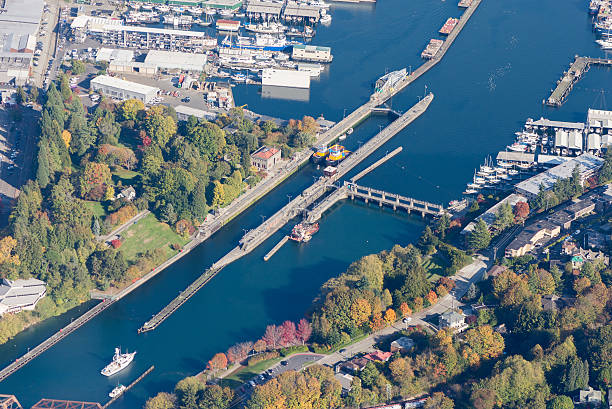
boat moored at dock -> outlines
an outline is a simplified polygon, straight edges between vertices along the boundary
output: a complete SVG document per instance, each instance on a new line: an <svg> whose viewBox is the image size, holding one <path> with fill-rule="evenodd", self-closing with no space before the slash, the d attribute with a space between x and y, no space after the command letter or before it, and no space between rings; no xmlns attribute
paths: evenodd
<svg viewBox="0 0 612 409"><path fill-rule="evenodd" d="M343 146L337 144L330 147L328 155L326 159L326 162L328 165L335 166L343 160L344 160L349 153Z"/></svg>
<svg viewBox="0 0 612 409"><path fill-rule="evenodd" d="M439 31L439 33L443 35L447 35L451 33L451 32L455 27L458 23L460 21L456 18L448 18L447 20Z"/></svg>
<svg viewBox="0 0 612 409"><path fill-rule="evenodd" d="M314 163L319 163L323 161L329 153L329 149L325 145L321 145L321 146L316 147L316 151L312 154L311 158Z"/></svg>
<svg viewBox="0 0 612 409"><path fill-rule="evenodd" d="M311 239L313 234L317 233L319 229L319 223L312 223L302 222L293 227L291 235L290 234L289 239L298 242L307 242Z"/></svg>

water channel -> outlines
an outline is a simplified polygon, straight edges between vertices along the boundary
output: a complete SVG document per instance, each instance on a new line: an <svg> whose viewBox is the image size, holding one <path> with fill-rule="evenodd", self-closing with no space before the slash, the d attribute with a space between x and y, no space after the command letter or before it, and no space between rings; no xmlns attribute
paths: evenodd
<svg viewBox="0 0 612 409"><path fill-rule="evenodd" d="M16 394L24 407L29 407L43 397L105 402L107 394L118 382L126 383L154 363L155 371L112 406L117 409L140 408L148 396L160 391L170 391L180 378L199 372L213 354L243 340L254 340L262 334L267 324L302 318L321 283L345 270L352 261L364 255L415 241L424 225L420 218L354 203L339 203L323 216L320 232L306 245L287 244L266 264L261 258L292 226L287 226L251 254L226 268L159 328L151 333L136 335L137 328L224 253L234 247L245 228L251 228L285 204L289 198L308 186L320 171L308 165L186 257L119 302L0 384L0 393ZM542 102L574 54L602 56L591 32L586 0L499 1L484 0L442 62L392 101L393 107L402 111L415 103L426 87L437 95L427 112L356 169L355 173L397 146L404 146L403 152L361 180L361 184L441 203L457 198L484 156L494 154L508 144L527 117L584 121L588 107L604 108L602 95L611 102L612 77L606 69L592 68L560 110L544 109ZM257 86L239 86L234 89L236 101L252 110L284 118L321 114L334 121L369 98L373 82L386 71L421 64L420 53L448 17L461 15L454 0L381 0L377 5L333 4L331 26L319 28L313 44L332 46L334 62L310 90L307 102L262 98ZM5 365L79 314L85 306L29 329L0 348L0 364ZM98 374L118 345L139 352L133 365L116 377L108 379ZM389 119L375 116L358 127L344 143L351 150L375 134Z"/></svg>

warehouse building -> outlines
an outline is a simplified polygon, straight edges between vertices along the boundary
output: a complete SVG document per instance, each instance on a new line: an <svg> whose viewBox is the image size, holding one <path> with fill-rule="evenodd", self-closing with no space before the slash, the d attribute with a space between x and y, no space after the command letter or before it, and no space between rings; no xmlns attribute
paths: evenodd
<svg viewBox="0 0 612 409"><path fill-rule="evenodd" d="M188 53L173 51L151 50L147 55L145 59L145 63L152 66L156 66L160 70L175 70L200 72L204 71L207 60L206 54L200 53Z"/></svg>
<svg viewBox="0 0 612 409"><path fill-rule="evenodd" d="M293 46L292 55L292 59L300 61L323 62L331 62L333 58L330 47L326 47L310 45L299 44Z"/></svg>
<svg viewBox="0 0 612 409"><path fill-rule="evenodd" d="M612 111L589 109L587 115L587 121L589 128L594 131L603 134L612 133Z"/></svg>
<svg viewBox="0 0 612 409"><path fill-rule="evenodd" d="M308 5L301 3L288 3L285 7L283 14L285 21L301 21L315 23L319 21L321 14L320 8L313 6Z"/></svg>
<svg viewBox="0 0 612 409"><path fill-rule="evenodd" d="M587 179L595 175L599 170L603 164L604 160L591 154L586 153L571 159L546 171L532 177L521 182L516 185L516 192L524 195L529 198L533 198L537 196L541 187L545 190L549 190L558 180L570 178L575 167L578 166L582 184Z"/></svg>
<svg viewBox="0 0 612 409"><path fill-rule="evenodd" d="M190 107L188 106L180 105L175 107L175 112L176 110L178 121L188 121L191 116L199 119L203 119L209 121L216 120L216 114L211 112L206 111Z"/></svg>
<svg viewBox="0 0 612 409"><path fill-rule="evenodd" d="M120 79L106 75L102 75L91 80L91 87L94 91L102 93L102 94L118 100L137 99L149 104L157 95L159 91L158 88Z"/></svg>
<svg viewBox="0 0 612 409"><path fill-rule="evenodd" d="M209 8L223 10L232 10L236 11L242 7L242 0L209 0L201 2L201 7L205 8Z"/></svg>
<svg viewBox="0 0 612 409"><path fill-rule="evenodd" d="M273 2L269 1L257 1L250 1L246 8L246 13L249 19L260 18L267 21L272 20L278 20L280 17L283 5L282 3Z"/></svg>
<svg viewBox="0 0 612 409"><path fill-rule="evenodd" d="M43 7L43 0L0 0L0 83L12 83L16 85L24 85L28 80L36 42L36 38L42 15Z"/></svg>
<svg viewBox="0 0 612 409"><path fill-rule="evenodd" d="M123 62L123 63L132 61L134 58L134 52L131 50L127 50L104 48L100 48L96 55L96 62L100 62L104 61L110 63L111 61L120 63Z"/></svg>

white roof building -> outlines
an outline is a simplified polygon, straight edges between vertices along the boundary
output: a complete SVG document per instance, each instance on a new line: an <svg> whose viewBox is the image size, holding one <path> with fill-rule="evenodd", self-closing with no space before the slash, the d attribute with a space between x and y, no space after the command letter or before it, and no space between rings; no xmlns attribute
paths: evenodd
<svg viewBox="0 0 612 409"><path fill-rule="evenodd" d="M90 83L93 90L115 99L121 100L134 99L138 99L146 103L150 103L157 95L159 91L159 88L124 80L106 75L102 75L93 79Z"/></svg>
<svg viewBox="0 0 612 409"><path fill-rule="evenodd" d="M516 185L516 189L517 193L523 194L530 198L538 195L541 186L546 190L550 189L558 180L571 177L573 170L578 165L581 177L581 182L596 173L603 164L604 160L591 154L585 153L566 162L523 181Z"/></svg>
<svg viewBox="0 0 612 409"><path fill-rule="evenodd" d="M176 110L178 120L185 121L189 120L189 116L193 116L199 119L213 120L217 117L215 113L202 110L183 105L175 106L175 112Z"/></svg>
<svg viewBox="0 0 612 409"><path fill-rule="evenodd" d="M587 116L587 120L589 127L593 128L612 129L612 111L589 109Z"/></svg>
<svg viewBox="0 0 612 409"><path fill-rule="evenodd" d="M150 50L145 59L145 63L157 66L160 69L176 69L184 71L195 71L199 72L203 71L207 61L207 57L206 54L200 53L190 53L174 51Z"/></svg>
<svg viewBox="0 0 612 409"><path fill-rule="evenodd" d="M123 63L132 61L134 57L134 52L131 50L116 49L104 48L100 48L96 55L96 62L104 61L109 62L113 61L119 63L123 62Z"/></svg>
<svg viewBox="0 0 612 409"><path fill-rule="evenodd" d="M46 293L46 286L44 282L37 279L32 278L28 279L20 279L12 281L3 278L0 285L0 316L6 313L16 313L25 310L33 310L40 299L44 297Z"/></svg>

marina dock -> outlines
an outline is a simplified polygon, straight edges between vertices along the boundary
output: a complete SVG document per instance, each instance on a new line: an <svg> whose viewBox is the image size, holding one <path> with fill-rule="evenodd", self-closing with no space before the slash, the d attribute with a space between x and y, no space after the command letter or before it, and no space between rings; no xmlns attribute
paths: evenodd
<svg viewBox="0 0 612 409"><path fill-rule="evenodd" d="M125 390L119 395L113 398L101 407L103 408L101 409L105 409L107 408L129 390L139 382L150 373L154 370L155 366L151 366L143 373L140 376L127 386Z"/></svg>
<svg viewBox="0 0 612 409"><path fill-rule="evenodd" d="M280 229L292 219L311 206L327 192L329 186L343 176L373 152L424 113L432 102L434 95L430 93L388 126L345 159L337 168L337 173L331 178L321 177L312 185L304 190L301 194L286 205L256 228L246 233L239 241L239 245L215 263L158 313L145 323L138 331L140 333L147 332L155 329L220 271L226 266L251 252ZM356 116L364 115L364 111L360 111ZM345 126L340 121L337 125Z"/></svg>
<svg viewBox="0 0 612 409"><path fill-rule="evenodd" d="M608 66L612 66L612 59L593 58L587 57L576 56L568 71L564 72L562 78L558 80L555 88L548 99L544 102L546 106L559 107L564 103L574 86L583 76L589 69L592 64Z"/></svg>
<svg viewBox="0 0 612 409"><path fill-rule="evenodd" d="M391 152L387 154L377 161L353 177L351 178L351 182L355 182L363 177L369 173L373 170L401 152L403 148L400 146Z"/></svg>

